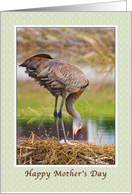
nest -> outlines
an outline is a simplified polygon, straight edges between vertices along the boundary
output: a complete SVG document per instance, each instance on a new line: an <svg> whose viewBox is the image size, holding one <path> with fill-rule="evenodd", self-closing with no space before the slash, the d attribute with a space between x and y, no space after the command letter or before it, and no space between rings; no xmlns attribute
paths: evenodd
<svg viewBox="0 0 132 194"><path fill-rule="evenodd" d="M82 142L70 140L69 141L65 143L60 143L55 137L49 138L47 135L46 138L42 140L36 135L32 132L29 138L21 139L19 144L17 146L17 164L20 165L70 165L102 165L114 165L115 163L115 145L113 144L107 144L103 145L102 146L101 141L99 145L89 142Z"/></svg>

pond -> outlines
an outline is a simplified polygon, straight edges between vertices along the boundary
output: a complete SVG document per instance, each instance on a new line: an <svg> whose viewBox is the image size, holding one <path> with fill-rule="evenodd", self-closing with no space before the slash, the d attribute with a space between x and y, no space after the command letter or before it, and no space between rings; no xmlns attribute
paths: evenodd
<svg viewBox="0 0 132 194"><path fill-rule="evenodd" d="M100 137L99 137L102 133L101 143L104 144L115 143L115 121L114 117L104 117L100 116L102 117L90 117L85 121L83 121L84 124L82 129L81 132L78 133L77 136L76 140L81 141L87 141L99 144ZM43 120L36 120L27 124L28 120L26 119L17 119L17 141L19 141L19 139L25 137L29 137L31 134L31 132L35 133L36 135L42 139L46 136L45 133L50 137L54 136L57 137L57 134L55 126L55 121ZM72 138L72 121L65 122L67 121L65 119L64 122L66 134L68 134L68 138ZM62 130L59 121L60 140L63 139L64 139Z"/></svg>

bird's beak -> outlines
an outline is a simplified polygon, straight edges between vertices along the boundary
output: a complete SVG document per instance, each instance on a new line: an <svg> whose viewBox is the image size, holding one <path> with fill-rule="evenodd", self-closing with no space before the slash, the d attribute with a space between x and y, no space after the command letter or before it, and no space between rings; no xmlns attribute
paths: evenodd
<svg viewBox="0 0 132 194"><path fill-rule="evenodd" d="M74 134L73 139L74 141L76 138L77 134Z"/></svg>

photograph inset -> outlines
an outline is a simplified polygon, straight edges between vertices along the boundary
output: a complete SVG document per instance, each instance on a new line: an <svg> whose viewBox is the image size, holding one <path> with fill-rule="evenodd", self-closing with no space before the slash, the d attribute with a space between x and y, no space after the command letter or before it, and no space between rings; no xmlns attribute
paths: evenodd
<svg viewBox="0 0 132 194"><path fill-rule="evenodd" d="M17 27L17 60L17 132L17 160L16 158L17 165L106 165L115 165L115 76L115 27L76 27L72 28L68 27Z"/></svg>

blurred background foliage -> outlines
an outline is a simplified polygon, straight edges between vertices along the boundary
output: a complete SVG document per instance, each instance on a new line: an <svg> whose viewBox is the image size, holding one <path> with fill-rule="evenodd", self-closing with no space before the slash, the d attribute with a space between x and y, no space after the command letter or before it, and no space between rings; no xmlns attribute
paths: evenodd
<svg viewBox="0 0 132 194"><path fill-rule="evenodd" d="M101 70L105 68L109 65L111 66L111 69L113 69L115 61L115 34L114 28L17 28L17 61L19 62L26 58L38 53L49 53L53 58L62 59L67 61L73 64L89 65L94 66L98 67L99 65Z"/></svg>

